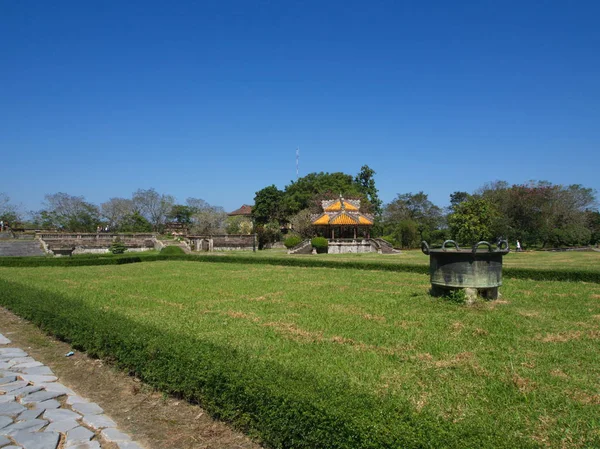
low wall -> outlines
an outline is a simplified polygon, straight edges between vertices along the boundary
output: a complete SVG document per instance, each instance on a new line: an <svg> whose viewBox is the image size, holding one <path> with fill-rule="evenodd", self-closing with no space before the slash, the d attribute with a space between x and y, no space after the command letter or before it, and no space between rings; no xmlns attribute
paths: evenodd
<svg viewBox="0 0 600 449"><path fill-rule="evenodd" d="M238 250L252 250L258 245L255 242L255 235L242 235L225 234L221 235L205 235L187 236L186 240L193 251L215 251Z"/></svg>
<svg viewBox="0 0 600 449"><path fill-rule="evenodd" d="M58 255L83 254L96 254L108 253L110 245L118 239L126 246L128 252L134 252L145 251L154 249L156 240L154 234L119 234L101 233L97 234L53 233L41 233L37 235L47 253Z"/></svg>

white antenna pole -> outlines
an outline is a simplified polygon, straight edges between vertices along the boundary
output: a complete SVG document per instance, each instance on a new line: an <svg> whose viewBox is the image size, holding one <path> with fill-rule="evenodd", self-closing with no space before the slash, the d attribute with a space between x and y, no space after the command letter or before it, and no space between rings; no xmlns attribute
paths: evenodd
<svg viewBox="0 0 600 449"><path fill-rule="evenodd" d="M298 180L299 174L299 147L297 147L296 152L296 177Z"/></svg>

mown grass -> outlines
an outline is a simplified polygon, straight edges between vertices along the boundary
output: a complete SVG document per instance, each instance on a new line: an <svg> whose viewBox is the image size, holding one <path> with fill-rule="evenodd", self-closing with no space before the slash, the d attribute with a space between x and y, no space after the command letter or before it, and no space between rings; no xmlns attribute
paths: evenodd
<svg viewBox="0 0 600 449"><path fill-rule="evenodd" d="M501 300L467 308L428 296L429 279L426 275L364 270L158 261L154 263L116 266L27 268L0 268L0 302L57 334L96 354L115 358L116 362L162 389L201 402L217 415L232 421L276 447L600 447L600 284L575 282L548 282L506 279Z"/></svg>

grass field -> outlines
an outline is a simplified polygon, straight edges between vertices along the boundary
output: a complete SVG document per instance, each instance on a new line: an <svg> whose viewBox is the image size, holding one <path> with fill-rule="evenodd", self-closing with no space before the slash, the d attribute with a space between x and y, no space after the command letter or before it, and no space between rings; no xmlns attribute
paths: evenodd
<svg viewBox="0 0 600 449"><path fill-rule="evenodd" d="M217 416L230 420L273 447L600 447L600 284L505 279L500 300L468 307L428 296L429 279L427 275L364 270L162 261L121 266L0 268L0 302L52 332L95 354L107 357L161 389L201 402ZM506 266L598 269L600 253L520 253L507 256ZM427 263L427 257L417 251L394 256L355 255L334 257L340 260L372 260L402 263Z"/></svg>

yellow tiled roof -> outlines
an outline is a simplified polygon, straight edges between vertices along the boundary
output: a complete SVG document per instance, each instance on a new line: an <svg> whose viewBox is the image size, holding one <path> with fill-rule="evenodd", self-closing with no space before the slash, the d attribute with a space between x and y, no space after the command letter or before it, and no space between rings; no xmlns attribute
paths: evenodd
<svg viewBox="0 0 600 449"><path fill-rule="evenodd" d="M342 213L336 217L332 220L331 219L331 224L338 225L355 225L357 224L357 220L349 215L345 213Z"/></svg>
<svg viewBox="0 0 600 449"><path fill-rule="evenodd" d="M327 212L333 212L342 210L342 204L340 200L338 200L330 206L324 209ZM346 201L344 201L344 206L345 210L352 211L358 211L357 207L351 204Z"/></svg>
<svg viewBox="0 0 600 449"><path fill-rule="evenodd" d="M373 225L372 224L374 223L363 215L360 215L359 218L359 224Z"/></svg>
<svg viewBox="0 0 600 449"><path fill-rule="evenodd" d="M330 218L327 214L324 214L318 218L314 221L313 220L312 224L317 225L324 225L329 224Z"/></svg>

